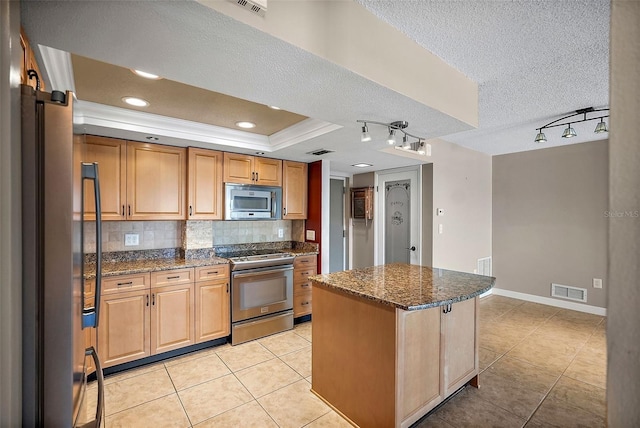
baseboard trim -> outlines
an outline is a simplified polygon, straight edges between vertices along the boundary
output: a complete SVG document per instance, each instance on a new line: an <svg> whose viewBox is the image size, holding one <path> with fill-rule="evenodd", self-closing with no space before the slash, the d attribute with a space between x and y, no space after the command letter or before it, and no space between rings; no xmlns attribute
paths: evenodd
<svg viewBox="0 0 640 428"><path fill-rule="evenodd" d="M491 293L493 294L541 304L588 313L602 316L606 316L607 310L608 309L599 307L566 301L545 297L523 293L497 288L492 288Z"/></svg>

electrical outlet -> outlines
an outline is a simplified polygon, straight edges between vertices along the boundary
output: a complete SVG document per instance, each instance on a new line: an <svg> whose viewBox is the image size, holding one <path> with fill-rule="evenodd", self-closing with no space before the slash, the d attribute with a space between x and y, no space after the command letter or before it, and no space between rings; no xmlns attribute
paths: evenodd
<svg viewBox="0 0 640 428"><path fill-rule="evenodd" d="M315 241L315 230L307 230L306 233L306 239L309 241Z"/></svg>
<svg viewBox="0 0 640 428"><path fill-rule="evenodd" d="M602 279L594 278L593 279L593 287L596 288L603 288Z"/></svg>
<svg viewBox="0 0 640 428"><path fill-rule="evenodd" d="M442 234L443 232L443 224L439 224L438 226L438 230L439 234Z"/></svg>
<svg viewBox="0 0 640 428"><path fill-rule="evenodd" d="M135 233L126 233L125 236L125 241L124 245L127 246L138 246L139 244L139 234Z"/></svg>
<svg viewBox="0 0 640 428"><path fill-rule="evenodd" d="M281 228L279 228L278 231L278 236L279 238L283 238L284 236L284 230Z"/></svg>

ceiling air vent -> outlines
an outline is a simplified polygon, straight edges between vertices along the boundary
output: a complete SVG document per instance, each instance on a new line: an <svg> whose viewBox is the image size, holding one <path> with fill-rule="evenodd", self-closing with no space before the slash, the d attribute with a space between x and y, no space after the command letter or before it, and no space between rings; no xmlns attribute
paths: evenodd
<svg viewBox="0 0 640 428"><path fill-rule="evenodd" d="M264 17L266 13L267 7L267 0L228 0L233 2L245 9L249 10L254 13L260 16Z"/></svg>
<svg viewBox="0 0 640 428"><path fill-rule="evenodd" d="M306 153L309 154L318 156L321 156L325 154L332 153L333 151L325 149L317 149L317 150L309 152Z"/></svg>

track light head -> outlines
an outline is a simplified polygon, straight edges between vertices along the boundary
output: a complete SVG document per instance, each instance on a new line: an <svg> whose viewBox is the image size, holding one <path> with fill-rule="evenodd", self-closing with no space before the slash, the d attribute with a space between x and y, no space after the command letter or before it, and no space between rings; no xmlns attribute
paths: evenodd
<svg viewBox="0 0 640 428"><path fill-rule="evenodd" d="M366 122L362 128L361 142L366 142L371 141L371 137L368 132L368 129L366 124Z"/></svg>
<svg viewBox="0 0 640 428"><path fill-rule="evenodd" d="M408 141L408 139L407 135L404 135L403 139L403 143L401 147L404 150L409 150L411 149L411 145Z"/></svg>
<svg viewBox="0 0 640 428"><path fill-rule="evenodd" d="M547 141L545 134L542 131L542 129L540 129L539 132L536 137L535 140L536 143L546 143Z"/></svg>
<svg viewBox="0 0 640 428"><path fill-rule="evenodd" d="M577 136L577 134L575 130L571 127L571 123L569 123L567 127L564 131L562 135L562 138L571 138Z"/></svg>
<svg viewBox="0 0 640 428"><path fill-rule="evenodd" d="M387 139L387 143L391 145L394 145L396 142L395 134L395 130L390 128L389 129L389 135Z"/></svg>
<svg viewBox="0 0 640 428"><path fill-rule="evenodd" d="M597 125L594 131L594 133L598 134L601 133L608 132L608 129L606 124L603 119L602 117L601 120Z"/></svg>

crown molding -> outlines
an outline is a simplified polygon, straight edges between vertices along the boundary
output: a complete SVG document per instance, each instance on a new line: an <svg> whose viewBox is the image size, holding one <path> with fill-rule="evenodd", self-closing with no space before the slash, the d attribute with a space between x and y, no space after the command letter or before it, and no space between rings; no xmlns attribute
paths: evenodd
<svg viewBox="0 0 640 428"><path fill-rule="evenodd" d="M70 53L46 46L38 45L44 67L49 78L52 90L67 91L75 92L75 83Z"/></svg>
<svg viewBox="0 0 640 428"><path fill-rule="evenodd" d="M269 138L272 150L276 151L333 131L342 128L342 126L312 118L308 118L291 126L273 134Z"/></svg>
<svg viewBox="0 0 640 428"><path fill-rule="evenodd" d="M265 151L272 151L268 137L256 134L205 124L148 113L79 100L75 105L74 114L74 125L90 125L175 138L246 149L253 149Z"/></svg>

